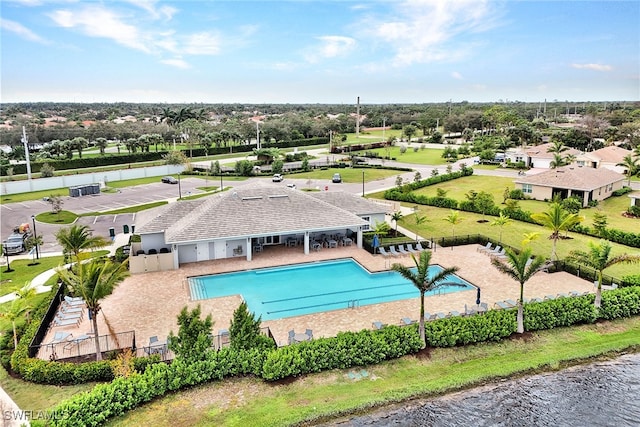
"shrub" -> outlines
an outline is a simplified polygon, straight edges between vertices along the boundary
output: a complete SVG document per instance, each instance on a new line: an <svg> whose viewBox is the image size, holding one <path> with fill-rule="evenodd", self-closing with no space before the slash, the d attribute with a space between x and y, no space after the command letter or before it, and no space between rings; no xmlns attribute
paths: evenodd
<svg viewBox="0 0 640 427"><path fill-rule="evenodd" d="M514 189L509 192L509 199L518 200L523 200L525 197L523 191L520 189Z"/></svg>
<svg viewBox="0 0 640 427"><path fill-rule="evenodd" d="M178 316L177 321L179 327L177 336L170 332L168 340L169 347L176 355L176 359L188 361L194 361L203 359L210 350L212 346L212 342L211 333L213 324L211 313L204 319L200 319L201 311L200 305L189 311L185 305Z"/></svg>
<svg viewBox="0 0 640 427"><path fill-rule="evenodd" d="M613 196L621 196L629 193L634 190L630 187L624 186L622 188L614 191L612 193Z"/></svg>
<svg viewBox="0 0 640 427"><path fill-rule="evenodd" d="M54 177L54 172L55 170L53 166L52 167L49 163L44 163L41 167L40 169L41 177L44 178Z"/></svg>

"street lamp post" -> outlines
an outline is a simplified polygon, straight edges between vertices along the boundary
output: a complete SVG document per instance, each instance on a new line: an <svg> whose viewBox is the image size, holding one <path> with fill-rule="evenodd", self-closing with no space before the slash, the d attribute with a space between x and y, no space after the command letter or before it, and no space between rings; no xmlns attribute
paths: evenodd
<svg viewBox="0 0 640 427"><path fill-rule="evenodd" d="M222 171L220 167L220 191L224 190L223 189L223 180Z"/></svg>
<svg viewBox="0 0 640 427"><path fill-rule="evenodd" d="M365 197L365 173L363 169L362 174L362 197Z"/></svg>
<svg viewBox="0 0 640 427"><path fill-rule="evenodd" d="M181 181L180 174L178 174L178 180L179 196L179 201L181 198Z"/></svg>
<svg viewBox="0 0 640 427"><path fill-rule="evenodd" d="M36 259L39 259L39 254L38 241L36 229L36 222L35 215L32 215L31 217L33 224L34 239L35 245L36 255Z"/></svg>
<svg viewBox="0 0 640 427"><path fill-rule="evenodd" d="M3 250L6 257L7 263L7 269L4 271L7 272L11 272L15 270L11 269L9 258L9 254L6 249L6 242L3 242Z"/></svg>

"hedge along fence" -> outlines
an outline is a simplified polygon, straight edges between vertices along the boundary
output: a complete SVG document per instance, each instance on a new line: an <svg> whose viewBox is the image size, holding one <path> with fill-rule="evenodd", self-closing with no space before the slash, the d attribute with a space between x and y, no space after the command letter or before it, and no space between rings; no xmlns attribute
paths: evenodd
<svg viewBox="0 0 640 427"><path fill-rule="evenodd" d="M458 201L454 199L443 197L430 197L413 193L411 191L427 186L471 175L474 171L469 167L461 171L440 175L409 184L387 190L384 194L385 199L415 204L426 205L441 208L457 209L463 211L477 213L483 213L472 201ZM595 230L585 225L577 224L570 231L594 237L600 237L629 247L640 248L640 233L627 232L622 230L612 229L606 229L602 235ZM537 224L531 217L531 212L522 210L515 210L504 208L495 205L485 211L485 215L493 216L506 215L512 219L533 224Z"/></svg>
<svg viewBox="0 0 640 427"><path fill-rule="evenodd" d="M407 327L389 326L379 330L342 333L334 338L319 339L263 352L256 350L240 352L229 349L208 353L203 360L188 364L176 359L171 365L157 364L150 366L141 374L136 373L126 378L116 378L113 382L96 386L92 391L75 396L54 408L55 419L50 421L53 426L76 426L99 425L108 420L168 392L231 376L253 374L268 380L274 380L331 369L343 369L375 363L419 351L420 345L416 324ZM612 319L640 314L640 287L630 287L604 292L599 317L593 305L593 295L566 298L525 305L525 328L536 330L594 322L597 318ZM498 311L492 310L482 315L444 319L425 323L428 343L439 348L488 341L498 341L513 334L517 329L516 309Z"/></svg>

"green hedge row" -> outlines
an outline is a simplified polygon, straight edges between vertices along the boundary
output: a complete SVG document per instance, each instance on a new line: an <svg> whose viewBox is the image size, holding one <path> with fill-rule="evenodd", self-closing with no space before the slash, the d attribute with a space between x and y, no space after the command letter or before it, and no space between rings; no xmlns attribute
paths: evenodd
<svg viewBox="0 0 640 427"><path fill-rule="evenodd" d="M416 324L409 327L388 326L381 330L340 333L336 338L319 339L263 352L258 350L239 352L229 349L209 352L203 360L190 364L177 360L170 364L154 364L141 373L136 373L126 378L117 378L110 383L98 385L90 392L75 396L54 408L57 419L50 421L53 426L97 426L108 420L168 392L231 376L252 374L270 381L329 369L343 369L377 363L418 351L420 347ZM444 319L426 323L426 332L430 346L447 347L487 341L496 341L509 336L516 331L516 309L502 311L492 310L482 315ZM593 305L593 295L565 298L525 305L525 326L528 331L593 322L598 318ZM599 318L611 319L640 314L640 287L631 287L604 292Z"/></svg>

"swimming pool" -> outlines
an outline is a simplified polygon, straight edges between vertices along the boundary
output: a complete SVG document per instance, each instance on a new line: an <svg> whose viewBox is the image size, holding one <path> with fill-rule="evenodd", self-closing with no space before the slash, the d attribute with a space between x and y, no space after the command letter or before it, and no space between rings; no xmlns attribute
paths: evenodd
<svg viewBox="0 0 640 427"><path fill-rule="evenodd" d="M239 294L243 297L251 311L264 320L271 320L326 311L374 304L418 297L419 293L413 284L394 271L370 273L353 259L308 263L188 278L192 300L200 300ZM434 293L439 294L475 289L471 284L455 275L450 275L448 281L464 286L442 286ZM437 265L429 266L430 277L443 269Z"/></svg>

